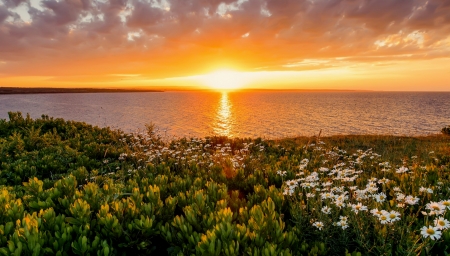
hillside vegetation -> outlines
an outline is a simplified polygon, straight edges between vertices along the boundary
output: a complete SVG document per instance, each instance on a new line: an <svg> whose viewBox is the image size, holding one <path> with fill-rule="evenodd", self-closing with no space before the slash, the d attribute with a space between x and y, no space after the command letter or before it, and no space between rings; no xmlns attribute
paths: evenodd
<svg viewBox="0 0 450 256"><path fill-rule="evenodd" d="M202 138L182 138L171 141L163 141L153 125L148 125L145 131L129 134L119 131L46 116L35 120L18 112L9 112L9 120L0 120L0 255L294 255L446 255L450 253L450 137L443 135L419 137L371 136L344 136L301 138L273 140L216 137Z"/></svg>

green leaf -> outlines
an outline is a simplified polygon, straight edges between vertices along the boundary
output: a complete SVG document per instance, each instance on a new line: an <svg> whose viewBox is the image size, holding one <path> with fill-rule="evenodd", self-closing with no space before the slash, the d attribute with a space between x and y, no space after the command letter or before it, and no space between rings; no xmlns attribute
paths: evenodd
<svg viewBox="0 0 450 256"><path fill-rule="evenodd" d="M80 225L82 225L82 222L72 217L67 217L66 216L65 221L71 224L79 226Z"/></svg>

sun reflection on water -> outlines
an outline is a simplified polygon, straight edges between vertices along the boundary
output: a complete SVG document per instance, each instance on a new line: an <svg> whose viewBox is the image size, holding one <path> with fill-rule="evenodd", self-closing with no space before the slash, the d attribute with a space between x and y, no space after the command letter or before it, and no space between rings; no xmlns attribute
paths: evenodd
<svg viewBox="0 0 450 256"><path fill-rule="evenodd" d="M221 136L232 136L232 113L231 111L232 105L228 97L228 93L226 92L222 92L221 98L218 105L217 110L216 118L214 126L214 133Z"/></svg>

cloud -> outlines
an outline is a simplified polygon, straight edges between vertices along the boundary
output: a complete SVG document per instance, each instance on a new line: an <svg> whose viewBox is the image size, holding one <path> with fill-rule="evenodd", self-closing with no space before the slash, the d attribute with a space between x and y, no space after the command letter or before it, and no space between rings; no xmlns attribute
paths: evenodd
<svg viewBox="0 0 450 256"><path fill-rule="evenodd" d="M6 7L0 6L0 24L4 22L10 15L10 13Z"/></svg>
<svg viewBox="0 0 450 256"><path fill-rule="evenodd" d="M406 1L392 0L161 0L114 0L108 1L68 0L64 1L48 0L34 1L6 0L0 7L0 61L5 62L0 68L0 73L15 75L69 76L120 73L139 73L154 78L187 75L208 71L214 68L227 65L247 70L301 70L305 65L292 65L310 59L323 60L326 65L309 65L307 69L331 67L335 58L346 58L350 61L361 61L368 62L408 56L413 59L422 59L448 57L450 47L450 2L446 0L410 0ZM22 21L17 13L18 8L30 16L30 22Z"/></svg>

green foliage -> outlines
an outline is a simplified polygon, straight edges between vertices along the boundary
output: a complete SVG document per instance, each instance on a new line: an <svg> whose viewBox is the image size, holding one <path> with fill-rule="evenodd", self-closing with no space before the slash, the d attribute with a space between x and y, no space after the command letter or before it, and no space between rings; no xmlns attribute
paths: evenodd
<svg viewBox="0 0 450 256"><path fill-rule="evenodd" d="M442 231L441 238L435 241L421 236L420 229L426 225L433 225L434 217L421 214L429 203L449 199L450 139L444 136L417 138L382 136L339 136L327 138L300 138L272 141L216 137L163 141L153 125L148 125L145 133L126 134L122 132L44 116L35 120L10 111L8 121L0 119L0 255L123 255L127 254L148 255L380 255L438 254L449 253L450 233L448 229ZM358 200L371 209L396 210L401 214L399 222L383 225L368 212L353 213L352 206ZM386 184L376 183L376 191L386 193L385 202L375 202L373 196L359 199L350 185L362 191L374 177L378 180L386 178L392 181ZM345 207L339 208L332 204L333 199L322 198L322 193L331 192L332 187L348 197ZM418 196L420 202L415 205L398 207L396 188L406 195ZM344 229L336 224L340 216L348 216L348 227ZM325 173L324 166L344 175L338 179ZM395 173L399 167L408 167L409 173ZM345 181L343 177L350 177L360 171L353 181ZM327 205L332 212L326 215L321 209ZM320 229L312 225L319 221L324 226ZM435 193L424 192L423 188L433 189ZM443 217L448 220L450 212L446 211Z"/></svg>
<svg viewBox="0 0 450 256"><path fill-rule="evenodd" d="M89 172L96 170L100 173L107 173L121 165L118 156L129 148L119 140L123 134L119 131L113 131L108 128L93 127L84 123L65 121L61 119L55 119L44 116L40 119L32 120L28 115L25 119L20 112L14 113L9 111L10 122L0 122L0 160L1 164L0 179L0 184L19 185L30 177L36 177L43 180L47 179L55 180L71 172L77 172L77 178L82 179L90 178Z"/></svg>

